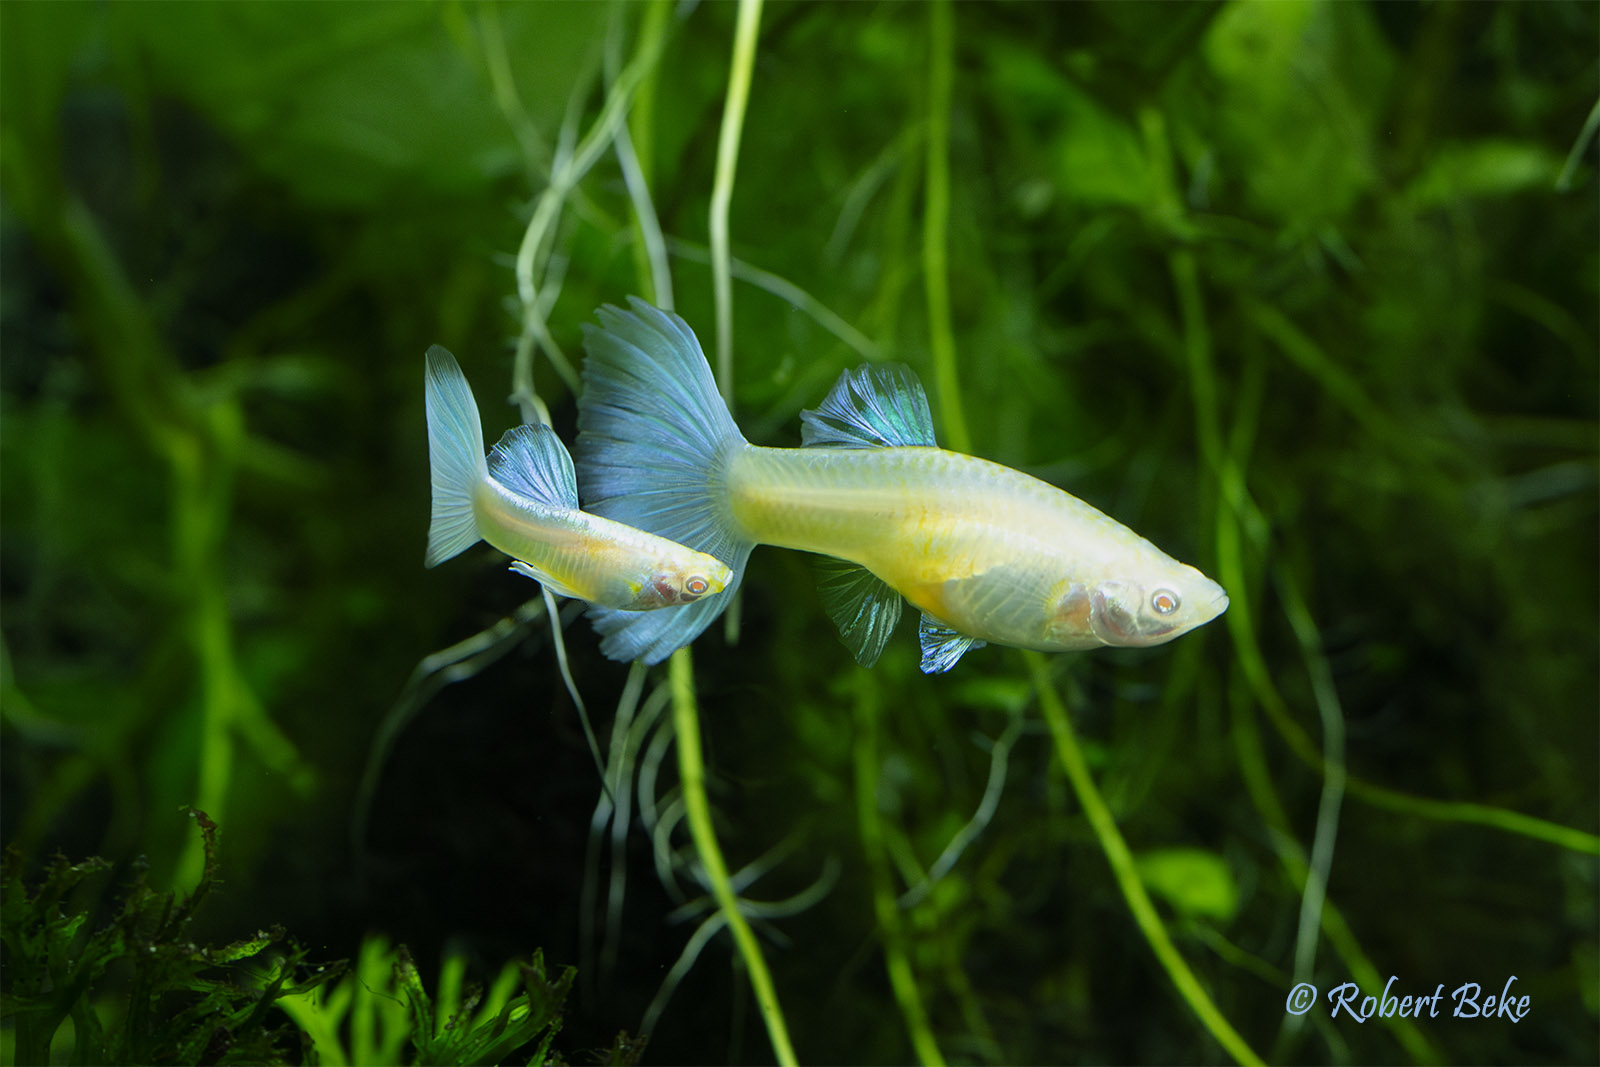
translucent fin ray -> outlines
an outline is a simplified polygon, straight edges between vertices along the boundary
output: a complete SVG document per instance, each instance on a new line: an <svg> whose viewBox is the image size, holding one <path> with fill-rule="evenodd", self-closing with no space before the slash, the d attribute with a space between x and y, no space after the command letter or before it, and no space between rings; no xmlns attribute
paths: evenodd
<svg viewBox="0 0 1600 1067"><path fill-rule="evenodd" d="M522 496L549 506L578 509L579 501L572 460L557 434L549 426L524 424L506 431L487 458L487 474L503 486Z"/></svg>
<svg viewBox="0 0 1600 1067"><path fill-rule="evenodd" d="M864 567L829 557L817 557L819 592L825 609L838 628L842 640L862 667L871 668L877 661L901 615L902 601L900 594Z"/></svg>
<svg viewBox="0 0 1600 1067"><path fill-rule="evenodd" d="M937 446L927 397L915 373L902 363L879 364L866 364L843 373L818 409L802 411L802 443L806 446L858 447Z"/></svg>
<svg viewBox="0 0 1600 1067"><path fill-rule="evenodd" d="M1004 564L993 566L965 577L948 579L941 584L940 601L952 617L983 619L1003 628L1026 629L1042 601L1038 575L1028 567Z"/></svg>
<svg viewBox="0 0 1600 1067"><path fill-rule="evenodd" d="M456 555L480 540L472 507L472 493L487 472L480 418L473 394L453 355L437 344L428 349L425 359L425 399L431 472L432 510L425 564L430 568Z"/></svg>
<svg viewBox="0 0 1600 1067"><path fill-rule="evenodd" d="M972 649L984 647L986 642L964 635L924 612L919 625L919 638L922 652L920 668L924 674L943 673L951 669L966 652Z"/></svg>
<svg viewBox="0 0 1600 1067"><path fill-rule="evenodd" d="M598 325L585 325L584 390L579 400L579 430L575 458L582 498L588 510L718 557L736 573L723 593L691 605L648 612L624 612L599 607L589 610L594 627L603 635L602 649L611 659L657 661L694 639L724 610L738 584L753 544L739 537L728 514L721 471L728 452L745 444L718 390L698 341L683 319L630 296L628 310L606 305L597 312Z"/></svg>
<svg viewBox="0 0 1600 1067"><path fill-rule="evenodd" d="M571 599L584 600L582 596L566 587L558 580L522 560L513 560L509 565L510 570L539 583L553 594Z"/></svg>

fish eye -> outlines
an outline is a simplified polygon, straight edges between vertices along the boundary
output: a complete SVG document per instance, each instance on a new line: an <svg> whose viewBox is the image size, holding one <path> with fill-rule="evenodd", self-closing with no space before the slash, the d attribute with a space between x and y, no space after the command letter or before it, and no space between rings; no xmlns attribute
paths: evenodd
<svg viewBox="0 0 1600 1067"><path fill-rule="evenodd" d="M1152 594L1151 601L1151 607L1158 615L1165 616L1169 615L1176 611L1180 605L1180 599L1176 593L1165 589L1159 589Z"/></svg>
<svg viewBox="0 0 1600 1067"><path fill-rule="evenodd" d="M695 575L689 578L684 585L685 591L692 595L697 596L703 595L709 588L709 583L703 576Z"/></svg>

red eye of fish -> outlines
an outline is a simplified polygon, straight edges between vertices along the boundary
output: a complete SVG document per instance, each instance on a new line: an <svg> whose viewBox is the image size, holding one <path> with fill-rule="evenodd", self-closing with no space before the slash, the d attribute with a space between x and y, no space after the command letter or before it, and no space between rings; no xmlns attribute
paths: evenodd
<svg viewBox="0 0 1600 1067"><path fill-rule="evenodd" d="M709 589L709 583L702 577L697 575L688 579L685 583L684 588L690 594L696 596L702 595Z"/></svg>
<svg viewBox="0 0 1600 1067"><path fill-rule="evenodd" d="M1180 600L1176 594L1164 589L1155 591L1151 599L1151 606L1158 615L1166 616L1176 611L1180 604Z"/></svg>

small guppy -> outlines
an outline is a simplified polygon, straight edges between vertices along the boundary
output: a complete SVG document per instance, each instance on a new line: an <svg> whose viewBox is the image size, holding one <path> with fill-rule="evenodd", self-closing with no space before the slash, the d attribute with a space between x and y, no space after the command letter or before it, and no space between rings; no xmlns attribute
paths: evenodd
<svg viewBox="0 0 1600 1067"><path fill-rule="evenodd" d="M479 411L472 392L453 355L438 345L426 353L425 391L432 488L432 515L425 564L431 568L483 540L515 559L512 569L542 583L554 593L626 613L687 604L722 590L731 578L731 569L712 556L609 519L580 511L571 458L553 430L544 425L519 425L508 431L485 458Z"/></svg>
<svg viewBox="0 0 1600 1067"><path fill-rule="evenodd" d="M900 616L902 596L920 610L921 670L945 672L967 651L988 642L1044 651L1161 644L1216 618L1229 604L1224 589L1196 569L1173 560L1139 535L1058 488L1000 464L937 448L925 392L904 365L866 365L843 374L819 409L803 412L802 449L751 446L736 427L693 333L680 317L630 297L631 312L607 305L597 312L600 326L586 325L585 390L580 398L577 461L586 502L595 512L716 555L733 570L728 592L737 588L754 544L768 544L827 555L821 590L824 605L859 664L872 666ZM722 596L672 611L630 616L598 609L591 614L608 657L654 663L695 638L727 605Z"/></svg>

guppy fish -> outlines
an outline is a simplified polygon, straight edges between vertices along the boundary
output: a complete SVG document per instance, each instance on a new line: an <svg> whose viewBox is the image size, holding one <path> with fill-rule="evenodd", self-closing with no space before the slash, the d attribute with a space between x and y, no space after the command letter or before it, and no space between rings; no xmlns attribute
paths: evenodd
<svg viewBox="0 0 1600 1067"><path fill-rule="evenodd" d="M554 593L627 613L687 604L724 589L732 571L716 558L638 529L580 510L571 459L556 434L546 425L521 425L510 429L485 459L479 412L469 386L453 356L442 347L432 346L426 354L425 390L432 486L432 515L425 565L432 568L483 539L515 560L511 568L542 583Z"/></svg>
<svg viewBox="0 0 1600 1067"><path fill-rule="evenodd" d="M592 510L708 552L730 565L736 589L754 544L769 544L831 556L821 586L823 603L858 662L870 667L881 653L906 599L920 611L921 669L928 674L949 670L966 651L988 642L1046 651L1161 644L1217 617L1229 603L1222 588L1193 567L1176 562L1142 537L1060 489L1008 467L937 448L926 397L914 373L902 365L868 365L844 373L819 409L803 412L803 448L754 447L738 432L695 337L682 319L630 297L631 312L607 305L598 311L599 326L586 326L585 390L580 399L577 461L587 501ZM726 597L647 617L592 612L607 656L656 662L697 635L726 607Z"/></svg>

